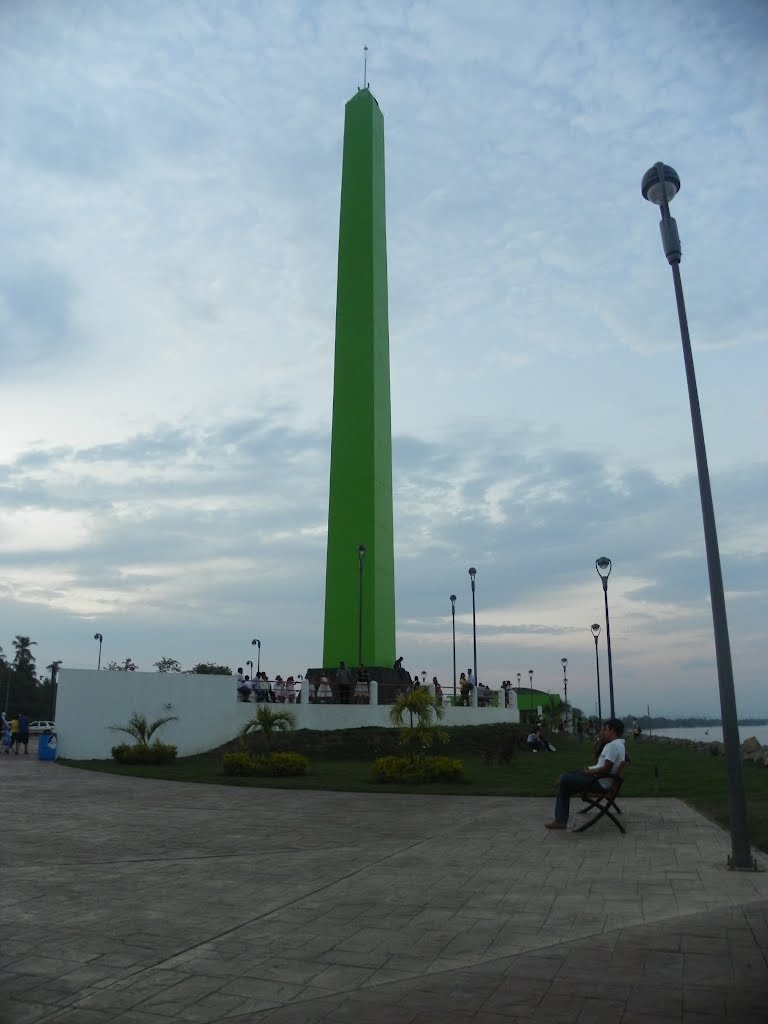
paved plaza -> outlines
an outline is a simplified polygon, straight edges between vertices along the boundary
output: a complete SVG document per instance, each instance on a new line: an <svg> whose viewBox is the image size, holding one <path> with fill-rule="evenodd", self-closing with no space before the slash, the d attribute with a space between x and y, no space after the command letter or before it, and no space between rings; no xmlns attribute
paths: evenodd
<svg viewBox="0 0 768 1024"><path fill-rule="evenodd" d="M672 1021L700 1024L763 1021L768 1011L768 872L728 872L729 837L676 799L624 799L626 836L604 820L584 834L545 831L553 801L540 799L323 793L182 784L90 773L21 756L0 760L5 826L0 848L2 931L0 939L0 1023L9 1024L169 1024L173 1022L409 1024L500 1024L519 1021L630 1024Z"/></svg>

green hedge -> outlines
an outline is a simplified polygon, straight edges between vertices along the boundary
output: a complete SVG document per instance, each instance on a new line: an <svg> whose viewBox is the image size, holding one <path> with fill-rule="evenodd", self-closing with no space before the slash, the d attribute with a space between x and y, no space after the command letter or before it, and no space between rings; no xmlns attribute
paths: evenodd
<svg viewBox="0 0 768 1024"><path fill-rule="evenodd" d="M371 775L373 781L380 783L393 783L426 784L445 781L456 781L464 778L464 765L461 760L443 756L422 756L412 760L406 757L393 755L379 758L374 762Z"/></svg>
<svg viewBox="0 0 768 1024"><path fill-rule="evenodd" d="M229 753L224 755L222 763L225 774L236 776L276 777L292 777L306 775L309 765L308 759L302 755L290 752L283 752L255 756L245 753Z"/></svg>
<svg viewBox="0 0 768 1024"><path fill-rule="evenodd" d="M177 746L156 741L150 745L142 744L119 744L111 749L112 757L118 762L124 764L148 764L152 765L165 764L175 761L177 756Z"/></svg>

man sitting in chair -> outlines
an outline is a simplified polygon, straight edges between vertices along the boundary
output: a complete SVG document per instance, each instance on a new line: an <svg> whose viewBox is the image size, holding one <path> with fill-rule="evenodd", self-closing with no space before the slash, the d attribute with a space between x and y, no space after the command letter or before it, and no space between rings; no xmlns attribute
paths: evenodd
<svg viewBox="0 0 768 1024"><path fill-rule="evenodd" d="M569 815L570 797L576 793L597 790L601 787L608 789L613 783L611 777L617 774L621 765L626 759L625 743L623 739L624 723L617 719L609 719L604 725L602 733L606 741L600 753L597 764L575 771L562 774L559 778L554 820L547 824L546 828L556 830L566 830Z"/></svg>

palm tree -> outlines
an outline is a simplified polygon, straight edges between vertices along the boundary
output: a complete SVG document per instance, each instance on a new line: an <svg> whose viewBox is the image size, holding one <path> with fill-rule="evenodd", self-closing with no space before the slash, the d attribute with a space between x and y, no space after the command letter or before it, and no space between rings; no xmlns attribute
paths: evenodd
<svg viewBox="0 0 768 1024"><path fill-rule="evenodd" d="M408 747L410 759L414 761L417 748L428 748L435 742L447 742L447 734L436 725L444 717L445 711L443 705L438 703L433 693L422 686L400 694L390 710L390 719L393 725L401 730L401 741ZM408 715L408 724L405 723Z"/></svg>
<svg viewBox="0 0 768 1024"><path fill-rule="evenodd" d="M51 682L55 684L57 681L58 673L62 663L62 660L55 660L50 665L46 666L46 670L50 672L50 678Z"/></svg>
<svg viewBox="0 0 768 1024"><path fill-rule="evenodd" d="M108 727L113 731L123 732L134 738L139 746L147 747L153 734L170 721L178 721L177 716L165 716L150 722L144 714L134 713L130 718L127 726L121 726L113 725Z"/></svg>
<svg viewBox="0 0 768 1024"><path fill-rule="evenodd" d="M12 642L15 649L13 664L17 671L29 676L34 677L35 671L35 658L31 651L31 646L37 645L37 642L31 640L29 636L17 635Z"/></svg>
<svg viewBox="0 0 768 1024"><path fill-rule="evenodd" d="M279 732L285 732L295 730L296 722L295 715L287 709L274 710L267 704L262 704L257 709L255 716L242 727L240 731L241 740L244 744L247 734L254 732L260 732L263 738L265 748L269 753L274 733Z"/></svg>

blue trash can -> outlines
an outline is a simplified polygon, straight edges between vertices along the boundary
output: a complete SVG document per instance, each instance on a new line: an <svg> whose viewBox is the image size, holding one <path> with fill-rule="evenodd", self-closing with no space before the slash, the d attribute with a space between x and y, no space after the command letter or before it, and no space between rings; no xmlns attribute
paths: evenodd
<svg viewBox="0 0 768 1024"><path fill-rule="evenodd" d="M58 757L57 738L57 734L48 732L40 735L38 743L38 759L42 761L53 761Z"/></svg>

